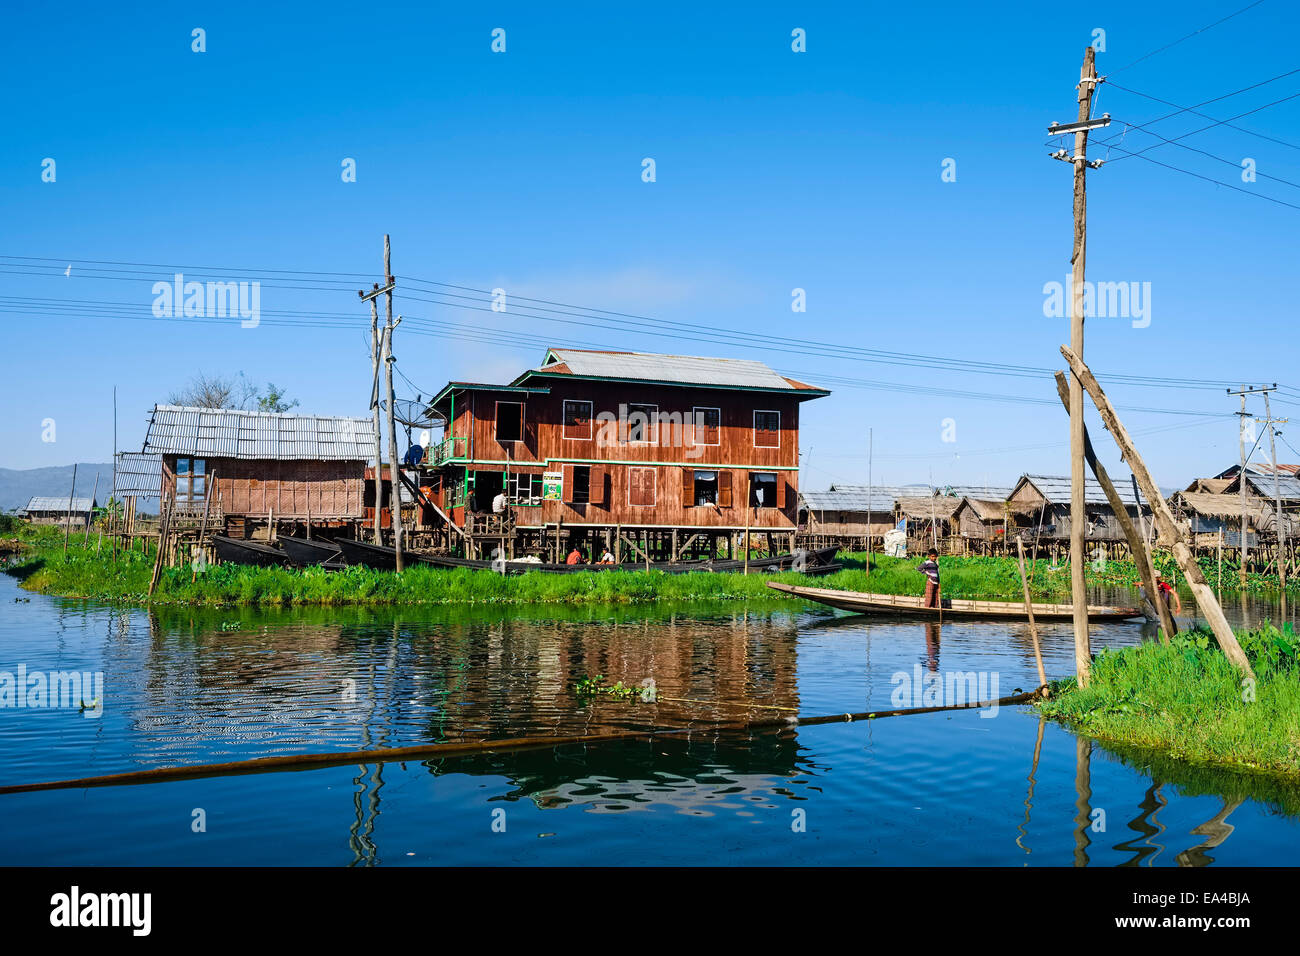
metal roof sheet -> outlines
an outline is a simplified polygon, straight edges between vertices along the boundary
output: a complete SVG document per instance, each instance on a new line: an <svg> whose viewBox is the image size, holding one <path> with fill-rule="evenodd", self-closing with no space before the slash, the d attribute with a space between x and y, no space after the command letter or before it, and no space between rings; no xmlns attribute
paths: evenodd
<svg viewBox="0 0 1300 956"><path fill-rule="evenodd" d="M931 493L929 485L893 486L874 486L869 489L867 485L832 485L829 490L800 492L806 506L813 511L892 512L898 499Z"/></svg>
<svg viewBox="0 0 1300 956"><path fill-rule="evenodd" d="M375 437L372 419L288 414L224 409L205 409L157 404L152 413L143 449L144 454L172 454L219 458L298 460L368 460L374 455Z"/></svg>
<svg viewBox="0 0 1300 956"><path fill-rule="evenodd" d="M783 391L799 391L808 389L781 375L763 363L755 360L719 358L632 352L597 351L557 348L548 351L545 364L532 371L596 377L749 388Z"/></svg>
<svg viewBox="0 0 1300 956"><path fill-rule="evenodd" d="M1279 467L1279 475L1275 478L1271 470L1266 475L1250 473L1249 468L1247 476L1248 486L1254 488L1262 498L1275 498L1275 481L1281 497L1284 501L1300 499L1300 479L1287 475Z"/></svg>
<svg viewBox="0 0 1300 956"><path fill-rule="evenodd" d="M161 456L156 454L148 454L133 452L119 452L117 462L114 493L115 497L135 496L156 497L161 493Z"/></svg>
<svg viewBox="0 0 1300 956"><path fill-rule="evenodd" d="M36 496L31 498L23 511L29 513L33 512L82 513L92 510L95 505L91 497L73 497L69 509L69 498L65 496Z"/></svg>
<svg viewBox="0 0 1300 956"><path fill-rule="evenodd" d="M1005 500L1014 489L1010 486L986 485L944 485L936 488L936 495L960 498L967 497L973 498L983 501L992 501Z"/></svg>
<svg viewBox="0 0 1300 956"><path fill-rule="evenodd" d="M1021 480L1030 482L1047 501L1054 503L1068 503L1071 498L1071 478L1064 476L1024 475ZM1093 478L1085 478L1085 503L1097 505L1108 505L1108 500L1099 483ZM1136 506L1137 499L1131 482L1119 481L1114 483L1117 494L1126 505Z"/></svg>

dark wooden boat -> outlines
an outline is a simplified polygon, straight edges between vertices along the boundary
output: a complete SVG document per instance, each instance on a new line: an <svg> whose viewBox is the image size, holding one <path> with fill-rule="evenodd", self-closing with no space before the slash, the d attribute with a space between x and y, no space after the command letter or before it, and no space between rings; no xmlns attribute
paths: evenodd
<svg viewBox="0 0 1300 956"><path fill-rule="evenodd" d="M470 559L408 551L403 556L411 563L418 562L437 567L488 570L509 574L520 574L532 571L563 574L589 571L646 570L644 562L627 562L620 564L583 564L573 565L544 562L515 561L497 562L479 559ZM341 550L343 558L349 565L362 565L382 570L395 570L396 563L394 548L342 537L334 542ZM649 569L671 574L698 572L742 572L746 563L742 560L706 561L672 563L660 562L651 564ZM805 572L810 574L827 573L842 567L832 561L837 549L832 547L807 552L805 558ZM749 571L756 572L790 569L798 558L793 553L749 560Z"/></svg>
<svg viewBox="0 0 1300 956"><path fill-rule="evenodd" d="M347 564L369 567L380 570L396 570L395 549L349 538L337 538L334 543L340 548L343 559ZM408 557L414 561L419 555L412 553L404 553L404 557Z"/></svg>
<svg viewBox="0 0 1300 956"><path fill-rule="evenodd" d="M284 552L263 542L231 538L223 535L212 535L212 540L217 558L223 562L262 566L274 566L286 564L287 556Z"/></svg>
<svg viewBox="0 0 1300 956"><path fill-rule="evenodd" d="M860 613L905 615L937 618L1028 619L1023 602L988 601L964 599L942 599L940 608L928 608L923 605L923 597L912 595L892 595L797 586L769 581L768 587L828 606ZM1087 613L1089 621L1116 621L1145 617L1138 607L1090 606ZM1071 620L1073 616L1072 604L1035 604L1032 605L1035 621Z"/></svg>
<svg viewBox="0 0 1300 956"><path fill-rule="evenodd" d="M278 541L290 562L296 566L342 565L342 550L334 541L312 540L290 536L281 536Z"/></svg>

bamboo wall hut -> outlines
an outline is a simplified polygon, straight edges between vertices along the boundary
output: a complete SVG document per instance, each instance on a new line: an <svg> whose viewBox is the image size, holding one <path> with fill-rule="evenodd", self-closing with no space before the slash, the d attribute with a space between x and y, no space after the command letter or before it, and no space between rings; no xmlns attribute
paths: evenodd
<svg viewBox="0 0 1300 956"><path fill-rule="evenodd" d="M376 445L373 424L369 418L349 418L156 405L151 415L142 453L159 456L161 463L161 508L174 522L196 524L208 513L208 527L236 537L265 536L280 525L328 528L354 535L362 519L364 468Z"/></svg>
<svg viewBox="0 0 1300 956"><path fill-rule="evenodd" d="M1041 530L1034 535L1040 540L1058 546L1069 541L1071 524L1071 479L1067 476L1023 475L1007 499L1009 507L1030 519L1026 524L1034 525L1033 516L1042 515ZM1122 528L1098 482L1091 477L1085 480L1086 541L1108 547L1122 545L1126 551L1127 543ZM1126 509L1136 522L1144 522L1149 529L1152 525L1152 514L1149 504L1141 503L1141 521L1136 493L1130 482L1116 482L1115 488Z"/></svg>
<svg viewBox="0 0 1300 956"><path fill-rule="evenodd" d="M47 496L35 496L30 498L25 508L18 510L31 524L87 526L90 522L94 509L98 507L97 501L91 497Z"/></svg>
<svg viewBox="0 0 1300 956"><path fill-rule="evenodd" d="M900 498L922 494L929 490L928 486L877 486L836 484L824 491L801 492L800 529L810 547L834 545L846 548L868 548L870 539L878 543L884 534L894 529L897 522L896 505Z"/></svg>
<svg viewBox="0 0 1300 956"><path fill-rule="evenodd" d="M953 516L962 500L958 498L929 494L920 496L902 496L895 501L895 516L897 525L907 533L909 551L923 550L934 547L947 554L952 549L949 539L953 536Z"/></svg>
<svg viewBox="0 0 1300 956"><path fill-rule="evenodd" d="M1191 533L1195 547L1206 549L1221 546L1232 548L1240 548L1241 519L1242 513L1240 498L1236 495L1181 491L1170 497L1170 505L1178 524ZM1275 533L1276 513L1270 504L1255 496L1247 499L1247 547L1255 547L1258 543L1258 533L1264 531L1271 535ZM1289 536L1294 534L1295 524L1284 514Z"/></svg>

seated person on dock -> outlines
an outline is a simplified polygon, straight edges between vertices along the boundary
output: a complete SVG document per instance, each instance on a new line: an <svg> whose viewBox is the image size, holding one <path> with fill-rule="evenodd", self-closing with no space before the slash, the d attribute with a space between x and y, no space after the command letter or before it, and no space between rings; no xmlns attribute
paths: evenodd
<svg viewBox="0 0 1300 956"><path fill-rule="evenodd" d="M611 565L616 563L613 555L608 548L605 548L598 563L604 565Z"/></svg>
<svg viewBox="0 0 1300 956"><path fill-rule="evenodd" d="M577 565L583 563L583 555L579 548L575 545L567 557L566 562L567 565Z"/></svg>
<svg viewBox="0 0 1300 956"><path fill-rule="evenodd" d="M927 579L923 607L940 607L940 574L937 562L937 551L932 548L927 553L926 560L915 568L926 575Z"/></svg>

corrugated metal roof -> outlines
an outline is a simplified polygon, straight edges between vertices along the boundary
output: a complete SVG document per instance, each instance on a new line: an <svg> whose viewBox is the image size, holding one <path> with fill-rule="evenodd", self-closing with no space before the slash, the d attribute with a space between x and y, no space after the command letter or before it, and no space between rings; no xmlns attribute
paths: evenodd
<svg viewBox="0 0 1300 956"><path fill-rule="evenodd" d="M931 493L931 488L926 485L894 486L874 486L869 489L867 485L832 485L829 490L800 492L806 506L813 511L892 512L897 499Z"/></svg>
<svg viewBox="0 0 1300 956"><path fill-rule="evenodd" d="M23 511L27 513L37 512L82 513L92 510L95 505L91 497L75 497L71 499L71 508L69 508L69 498L65 496L37 496L31 498Z"/></svg>
<svg viewBox="0 0 1300 956"><path fill-rule="evenodd" d="M1014 489L1010 486L986 485L944 485L936 488L936 494L942 496L949 496L958 498L969 497L984 501L992 501L1005 500Z"/></svg>
<svg viewBox="0 0 1300 956"><path fill-rule="evenodd" d="M1300 479L1281 472L1275 480L1271 470L1266 475L1250 474L1248 469L1248 486L1253 488L1263 497L1271 499L1275 497L1275 481L1281 497L1284 501L1292 501L1300 498Z"/></svg>
<svg viewBox="0 0 1300 956"><path fill-rule="evenodd" d="M121 451L118 455L114 496L119 498L129 496L157 497L160 493L161 485L161 455Z"/></svg>
<svg viewBox="0 0 1300 956"><path fill-rule="evenodd" d="M786 378L759 361L753 360L703 357L631 352L597 351L557 348L548 351L545 364L532 371L580 376L760 389L784 391L806 390L810 387Z"/></svg>
<svg viewBox="0 0 1300 956"><path fill-rule="evenodd" d="M143 450L145 454L173 454L220 458L299 460L367 460L373 456L375 440L372 420L365 418L333 417L158 405L153 410Z"/></svg>
<svg viewBox="0 0 1300 956"><path fill-rule="evenodd" d="M1071 478L1063 476L1025 475L1020 481L1030 481L1047 501L1057 504L1069 504L1071 497ZM1085 483L1085 500L1086 504L1107 505L1108 500L1099 483L1093 478L1086 478ZM1117 494L1126 505L1136 506L1137 501L1131 482L1114 481Z"/></svg>

